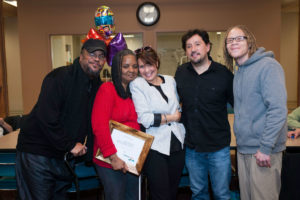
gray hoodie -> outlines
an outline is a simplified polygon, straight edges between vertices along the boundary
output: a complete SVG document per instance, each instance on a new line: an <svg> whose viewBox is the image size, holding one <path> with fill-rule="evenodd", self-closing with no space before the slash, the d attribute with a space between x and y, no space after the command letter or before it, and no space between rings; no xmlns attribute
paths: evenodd
<svg viewBox="0 0 300 200"><path fill-rule="evenodd" d="M287 114L287 106L286 108L287 98L285 83L284 72L280 64L275 60L272 52L266 52L264 48L259 48L245 63L241 65L235 73L233 86L234 96L234 112L235 116L234 125L234 130L237 142L237 151L243 154L255 154L258 149L263 153L269 155L272 153L283 151L285 147L287 128L286 122Z"/></svg>

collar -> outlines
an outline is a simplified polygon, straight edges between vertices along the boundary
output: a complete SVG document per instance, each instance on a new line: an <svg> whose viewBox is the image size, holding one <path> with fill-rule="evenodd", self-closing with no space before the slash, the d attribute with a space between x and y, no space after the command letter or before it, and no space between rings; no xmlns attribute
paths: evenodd
<svg viewBox="0 0 300 200"><path fill-rule="evenodd" d="M211 63L208 69L203 73L199 75L201 75L212 72L216 71L215 70L215 63L211 58L211 61L210 59ZM187 67L187 69L194 73L198 75L198 74L195 70L190 61Z"/></svg>
<svg viewBox="0 0 300 200"><path fill-rule="evenodd" d="M165 82L165 79L162 75L158 75L162 80L162 84L166 83ZM151 86L157 87L157 86L152 84L147 81L146 82Z"/></svg>

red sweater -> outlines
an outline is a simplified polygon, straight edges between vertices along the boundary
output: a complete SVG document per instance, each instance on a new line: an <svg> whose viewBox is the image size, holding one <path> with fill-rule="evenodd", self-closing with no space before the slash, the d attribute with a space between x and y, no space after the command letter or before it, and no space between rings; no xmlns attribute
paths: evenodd
<svg viewBox="0 0 300 200"><path fill-rule="evenodd" d="M117 151L112 141L111 135L109 127L109 120L114 120L121 123L136 129L140 130L140 126L137 122L137 116L133 102L131 98L123 99L118 95L112 82L109 82L102 84L97 93L94 103L92 113L92 125L94 136L94 155L93 162L103 167L111 168L111 165L94 158L98 148L99 148L105 158L111 155L116 153Z"/></svg>

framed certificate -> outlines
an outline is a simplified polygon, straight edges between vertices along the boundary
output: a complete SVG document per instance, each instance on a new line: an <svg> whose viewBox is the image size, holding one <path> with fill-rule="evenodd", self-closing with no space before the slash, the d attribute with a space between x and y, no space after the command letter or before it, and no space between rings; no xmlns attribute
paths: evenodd
<svg viewBox="0 0 300 200"><path fill-rule="evenodd" d="M147 156L153 141L154 136L145 133L122 124L113 120L110 120L110 128L112 140L117 150L117 156L124 161L127 165L131 173L138 175L141 173L142 168ZM99 148L96 154L96 158L103 161L112 164L108 158L104 158Z"/></svg>

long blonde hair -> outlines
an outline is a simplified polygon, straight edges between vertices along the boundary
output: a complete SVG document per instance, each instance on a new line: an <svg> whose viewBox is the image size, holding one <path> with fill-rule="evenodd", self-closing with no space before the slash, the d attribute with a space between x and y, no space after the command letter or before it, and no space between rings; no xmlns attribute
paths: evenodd
<svg viewBox="0 0 300 200"><path fill-rule="evenodd" d="M256 39L252 32L250 32L248 28L244 25L235 25L237 26L233 26L229 28L228 28L225 34L224 41L224 48L223 53L224 51L224 56L226 64L232 72L233 68L233 59L228 52L226 45L226 40L230 31L235 28L241 29L240 30L244 33L247 38L247 42L249 49L249 57L251 57L257 50L257 46Z"/></svg>

